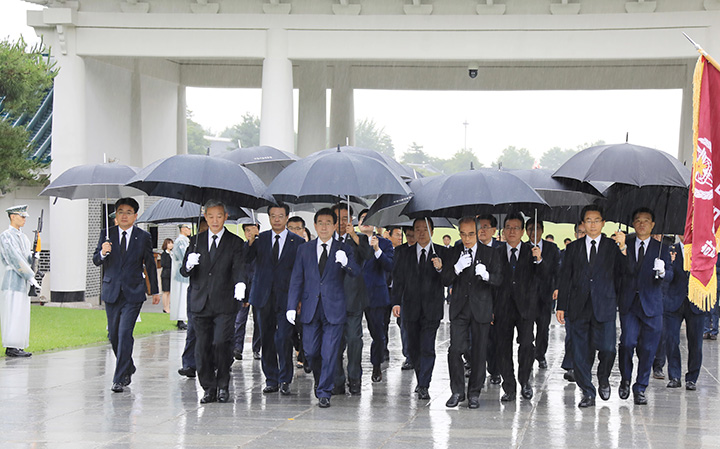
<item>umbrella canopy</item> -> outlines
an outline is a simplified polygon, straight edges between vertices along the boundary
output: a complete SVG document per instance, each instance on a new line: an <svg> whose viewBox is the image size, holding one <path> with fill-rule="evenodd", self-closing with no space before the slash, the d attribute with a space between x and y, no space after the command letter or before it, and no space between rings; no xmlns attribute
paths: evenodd
<svg viewBox="0 0 720 449"><path fill-rule="evenodd" d="M113 163L104 163L102 164L91 164L72 167L61 174L41 192L39 196L50 196L71 199L120 198L132 196L144 195L144 192L132 187L126 186L127 182L136 175L137 169L125 165Z"/></svg>
<svg viewBox="0 0 720 449"><path fill-rule="evenodd" d="M136 176L129 180L128 185L139 189L150 195L178 199L204 205L209 199L216 199L230 205L258 208L272 203L272 199L265 195L265 186L257 176L247 168L225 159L200 155L183 154L170 157L156 161L140 171Z"/></svg>
<svg viewBox="0 0 720 449"><path fill-rule="evenodd" d="M338 148L344 153L356 154L372 158L382 162L386 165L397 175L404 179L410 180L416 178L414 170L401 164L394 159L380 152L373 150L359 147L349 146L337 146L339 147L318 151L308 156L310 158L324 155L330 153L337 152Z"/></svg>
<svg viewBox="0 0 720 449"><path fill-rule="evenodd" d="M159 200L149 207L144 212L137 221L139 223L152 223L156 224L167 223L179 223L196 221L201 212L201 208L198 204L171 198L164 198ZM228 206L229 220L237 220L250 217L251 213L249 210L232 206Z"/></svg>
<svg viewBox="0 0 720 449"><path fill-rule="evenodd" d="M488 213L503 213L524 211L530 213L539 207L543 212L547 211L547 204L530 186L519 178L509 173L495 169L477 169L429 178L425 185L417 189L414 196L403 212L410 217L439 216L458 218Z"/></svg>
<svg viewBox="0 0 720 449"><path fill-rule="evenodd" d="M393 194L406 195L411 192L404 181L383 162L377 159L344 151L339 146L338 149L302 159L284 169L268 187L267 193L279 201L294 203L321 202L331 203L349 197L351 201L362 203L364 197L370 197L382 194Z"/></svg>
<svg viewBox="0 0 720 449"><path fill-rule="evenodd" d="M641 188L619 185L613 185L609 190L604 216L608 220L632 226L632 213L639 207L647 207L655 212L655 225L652 233L673 234L684 234L689 188L677 187L650 186Z"/></svg>
<svg viewBox="0 0 720 449"><path fill-rule="evenodd" d="M410 217L404 214L404 210L409 201L412 199L412 195L405 195L383 194L371 206L366 217L366 223L370 225L379 226L386 226L406 222ZM408 186L413 192L433 178L421 178L408 181Z"/></svg>
<svg viewBox="0 0 720 449"><path fill-rule="evenodd" d="M278 149L270 146L256 146L254 147L240 148L219 156L218 157L229 160L237 164L247 167L257 175L265 184L269 184L282 170L299 159L296 155Z"/></svg>

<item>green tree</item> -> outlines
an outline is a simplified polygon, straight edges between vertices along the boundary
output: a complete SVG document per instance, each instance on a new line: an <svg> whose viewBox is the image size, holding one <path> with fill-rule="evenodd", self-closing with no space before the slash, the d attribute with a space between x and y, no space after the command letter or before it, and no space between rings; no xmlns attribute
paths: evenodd
<svg viewBox="0 0 720 449"><path fill-rule="evenodd" d="M199 123L195 122L192 118L192 112L188 109L186 114L187 118L187 149L189 154L200 154L205 155L210 144L205 138L206 132Z"/></svg>
<svg viewBox="0 0 720 449"><path fill-rule="evenodd" d="M355 128L355 144L359 147L375 150L389 156L394 158L395 152L391 137L385 132L384 128L379 128L373 120L365 119L356 123Z"/></svg>
<svg viewBox="0 0 720 449"><path fill-rule="evenodd" d="M540 166L543 168L556 170L563 164L572 156L577 153L577 150L571 149L562 149L559 147L554 147L544 152L540 160Z"/></svg>
<svg viewBox="0 0 720 449"><path fill-rule="evenodd" d="M516 169L529 169L533 167L534 163L534 158L526 148L521 148L519 149L513 146L509 146L503 150L497 161L493 163L493 166L497 166L501 164L503 168Z"/></svg>
<svg viewBox="0 0 720 449"><path fill-rule="evenodd" d="M471 169L471 163L474 168L479 168L483 166L471 149L459 149L450 159L441 159L434 162L436 166L441 169L444 174L450 174Z"/></svg>
<svg viewBox="0 0 720 449"><path fill-rule="evenodd" d="M53 63L49 62L46 55L49 50L41 43L29 48L21 37L16 43L5 39L0 42L0 110L12 117L20 117L24 114L31 114L36 111L46 92L52 85L53 79L57 73ZM48 165L31 159L34 147L28 143L29 133L24 127L12 127L13 119L0 120L0 191L5 192L11 191L19 185L37 183L45 180L45 176L40 175L40 170Z"/></svg>
<svg viewBox="0 0 720 449"><path fill-rule="evenodd" d="M432 161L429 155L424 151L422 146L413 141L409 147L403 154L401 158L400 162L404 164L424 164L431 163Z"/></svg>
<svg viewBox="0 0 720 449"><path fill-rule="evenodd" d="M233 140L233 148L238 148L237 143L238 141L243 148L251 147L259 145L260 125L260 119L251 113L247 113L242 116L242 122L226 129L221 133L221 137L229 138Z"/></svg>

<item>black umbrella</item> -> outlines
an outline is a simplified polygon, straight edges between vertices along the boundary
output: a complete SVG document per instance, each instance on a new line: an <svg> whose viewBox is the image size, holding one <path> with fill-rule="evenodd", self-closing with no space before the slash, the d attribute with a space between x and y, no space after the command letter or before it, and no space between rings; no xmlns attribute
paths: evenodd
<svg viewBox="0 0 720 449"><path fill-rule="evenodd" d="M171 198L162 198L147 208L137 221L139 223L152 223L156 224L169 223L182 223L196 220L201 213L201 208L198 204ZM248 218L252 215L250 210L229 205L228 208L229 220L235 221L244 218Z"/></svg>
<svg viewBox="0 0 720 449"><path fill-rule="evenodd" d="M685 230L686 215L689 189L681 187L665 187L661 186L633 187L622 185L614 185L609 188L604 217L608 220L632 226L632 213L639 207L647 207L655 212L655 225L652 233L673 234L683 234Z"/></svg>
<svg viewBox="0 0 720 449"><path fill-rule="evenodd" d="M478 214L520 212L532 213L539 208L543 212L547 211L547 204L530 186L519 178L507 172L494 169L482 169L470 170L448 175L432 177L421 187L416 190L414 196L403 212L410 217L439 216L459 218L465 216L473 216Z"/></svg>
<svg viewBox="0 0 720 449"><path fill-rule="evenodd" d="M296 155L275 148L270 146L257 146L253 147L240 148L218 156L244 166L248 168L256 174L265 184L269 184L282 170L299 159Z"/></svg>
<svg viewBox="0 0 720 449"><path fill-rule="evenodd" d="M412 198L412 194L408 195L383 194L374 201L368 212L365 221L368 225L381 226L395 225L406 221L410 218L403 213L406 206ZM408 181L408 186L413 192L433 178L420 178Z"/></svg>
<svg viewBox="0 0 720 449"><path fill-rule="evenodd" d="M324 155L330 153L337 152L337 148L338 148L344 153L356 154L372 158L382 162L386 165L397 175L406 180L414 179L418 176L414 175L414 170L401 164L391 157L377 151L360 147L348 146L339 146L337 147L324 150L318 151L308 156L307 158L311 158Z"/></svg>
<svg viewBox="0 0 720 449"><path fill-rule="evenodd" d="M383 162L377 159L344 151L339 147L335 150L302 159L284 169L268 187L267 193L279 201L294 203L320 202L329 203L348 198L352 201L362 203L364 197L371 197L383 194L409 194L410 190L402 179Z"/></svg>

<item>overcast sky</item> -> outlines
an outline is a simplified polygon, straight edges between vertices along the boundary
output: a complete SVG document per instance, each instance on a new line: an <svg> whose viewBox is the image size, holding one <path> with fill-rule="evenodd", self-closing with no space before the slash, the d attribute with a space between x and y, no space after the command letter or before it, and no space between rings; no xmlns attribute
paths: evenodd
<svg viewBox="0 0 720 449"><path fill-rule="evenodd" d="M433 156L448 157L464 146L465 127L463 123L467 120L467 144L486 165L497 158L504 147L511 146L527 148L538 160L544 151L552 147L570 148L599 140L611 143L623 142L628 131L630 142L659 149L677 156L682 90L590 91L469 91L383 91L355 90L355 120L372 119L392 137L397 157L415 141ZM246 112L260 116L261 94L260 89L206 89L188 88L187 103L200 125L218 132L240 121ZM0 36L15 39L22 33L29 42L38 41L32 29L26 26L25 10L40 7L20 0L0 0ZM297 112L297 94L294 106Z"/></svg>

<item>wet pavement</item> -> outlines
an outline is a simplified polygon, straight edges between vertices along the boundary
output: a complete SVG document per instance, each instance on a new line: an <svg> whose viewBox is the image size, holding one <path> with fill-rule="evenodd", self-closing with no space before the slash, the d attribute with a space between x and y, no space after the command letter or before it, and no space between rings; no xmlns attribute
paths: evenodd
<svg viewBox="0 0 720 449"><path fill-rule="evenodd" d="M579 409L580 392L574 384L563 380L562 360L564 329L556 324L551 329L547 370L534 369L532 383L536 395L530 400L520 399L506 404L500 402L501 388L493 384L482 391L479 410L469 410L466 401L454 410L444 407L450 393L446 355L449 342L449 324L442 323L437 338L437 360L430 389L431 401L419 401L414 393L414 373L400 370L402 360L397 325L391 323L391 361L384 366L382 383L370 382L369 337L365 331L362 395L333 397L330 409L320 409L311 393L312 375L296 369L291 396L263 395L264 379L259 361L253 360L248 341L244 359L233 364L230 404L198 404L203 392L195 380L177 375L185 333L177 331L136 339L134 357L138 369L125 393L110 392L114 359L109 345L35 355L29 359L0 359L0 447L7 448L237 448L315 447L369 448L524 447L530 448L591 447L720 447L718 340L704 342L704 360L697 391L666 388L667 380L651 379L647 392L649 405L639 406L619 399L617 362L610 381L613 389L609 402L598 400L595 408ZM684 364L687 356L686 344L681 343Z"/></svg>

